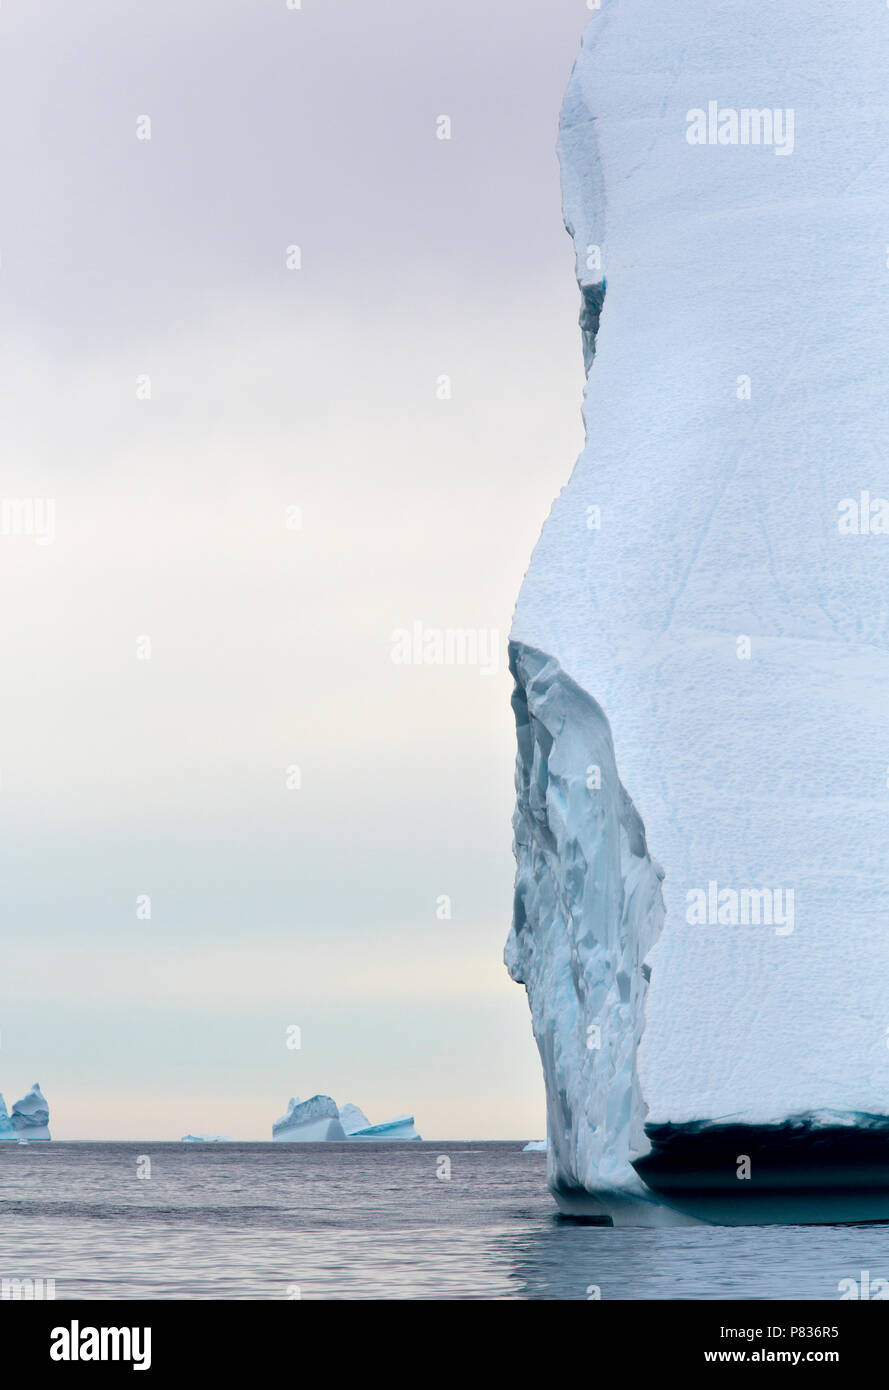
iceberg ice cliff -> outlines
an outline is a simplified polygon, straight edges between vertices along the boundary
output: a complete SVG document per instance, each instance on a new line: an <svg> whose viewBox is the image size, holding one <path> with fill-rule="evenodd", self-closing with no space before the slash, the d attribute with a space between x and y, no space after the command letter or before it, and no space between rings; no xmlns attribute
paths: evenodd
<svg viewBox="0 0 889 1390"><path fill-rule="evenodd" d="M352 1103L345 1103L339 1110L339 1118L347 1135L369 1127L371 1122L360 1108Z"/></svg>
<svg viewBox="0 0 889 1390"><path fill-rule="evenodd" d="M504 956L513 979L526 985L546 1082L550 1170L554 1187L567 1210L590 1173L611 1192L644 1198L645 1188L631 1167L631 1159L645 1150L644 1109L635 1068L648 980L644 957L659 932L663 916L659 870L648 855L642 823L618 777L608 723L594 699L568 678L554 660L531 648L513 642L511 652L518 747L514 825L517 866L513 925Z"/></svg>
<svg viewBox="0 0 889 1390"><path fill-rule="evenodd" d="M565 220L575 246L585 384L586 446L542 530L518 599L510 644L517 734L514 920L505 955L511 975L526 986L547 1089L549 1182L560 1205L630 1220L662 1220L676 1203L675 1155L722 1154L722 1135L769 1133L768 1151L797 1158L815 1133L848 1158L848 1126L822 1124L823 1114L857 1114L870 1144L889 1143L886 985L889 972L889 294L885 257L889 177L889 26L884 8L811 0L804 25L790 0L752 10L744 0L687 0L678 10L653 0L618 0L593 14L564 100L559 139Z"/></svg>

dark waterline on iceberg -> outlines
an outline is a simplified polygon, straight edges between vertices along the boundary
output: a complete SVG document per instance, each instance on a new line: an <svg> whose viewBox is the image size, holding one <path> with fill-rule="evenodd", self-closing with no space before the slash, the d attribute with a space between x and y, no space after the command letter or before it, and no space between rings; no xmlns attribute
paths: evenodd
<svg viewBox="0 0 889 1390"><path fill-rule="evenodd" d="M292 1144L73 1144L0 1145L0 1276L7 1279L55 1279L56 1298L282 1299L341 1299L589 1299L598 1289L603 1299L838 1299L840 1280L889 1275L889 1231L885 1226L750 1228L692 1227L662 1230L591 1227L560 1220L545 1184L545 1153L522 1153L520 1143ZM151 1177L137 1177L143 1157L151 1159Z"/></svg>
<svg viewBox="0 0 889 1390"><path fill-rule="evenodd" d="M889 1118L863 1114L846 1124L806 1115L767 1125L705 1122L646 1126L652 1151L633 1165L649 1188L672 1207L696 1219L724 1224L875 1222L889 1221Z"/></svg>

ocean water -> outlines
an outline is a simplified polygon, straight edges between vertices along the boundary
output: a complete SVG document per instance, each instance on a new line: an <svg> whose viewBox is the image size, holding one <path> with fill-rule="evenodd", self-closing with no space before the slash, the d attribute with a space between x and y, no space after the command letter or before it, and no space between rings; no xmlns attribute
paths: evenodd
<svg viewBox="0 0 889 1390"><path fill-rule="evenodd" d="M56 1298L278 1299L587 1299L597 1287L603 1299L838 1299L841 1279L889 1278L889 1225L734 1228L698 1227L651 1230L580 1226L559 1219L545 1185L545 1154L521 1152L519 1143L436 1143L327 1145L108 1143L0 1144L0 1279L54 1279Z"/></svg>

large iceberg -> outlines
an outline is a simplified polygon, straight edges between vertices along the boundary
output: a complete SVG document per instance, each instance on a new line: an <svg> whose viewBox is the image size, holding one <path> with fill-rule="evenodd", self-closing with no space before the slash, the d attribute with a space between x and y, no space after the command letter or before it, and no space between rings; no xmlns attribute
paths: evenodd
<svg viewBox="0 0 889 1390"><path fill-rule="evenodd" d="M511 975L527 987L547 1091L550 1184L562 1209L641 1223L677 1219L689 1174L755 1151L752 1178L731 1168L728 1203L699 1219L779 1219L754 1202L761 1167L786 1186L802 1155L829 1154L818 1190L849 1174L889 1148L886 984L889 979L889 310L889 88L889 26L885 8L812 0L804 19L790 0L751 10L746 0L687 0L679 9L654 0L620 0L593 15L564 100L559 139L565 220L575 243L586 379L586 447L544 526L519 596L510 644L517 734L514 919L505 954ZM889 1215L887 1178L872 1185L872 1215ZM799 1211L799 1220L826 1219L824 1203Z"/></svg>
<svg viewBox="0 0 889 1390"><path fill-rule="evenodd" d="M10 1118L15 1131L16 1138L29 1140L50 1140L49 1123L49 1107L40 1090L39 1084L35 1082L23 1098L13 1104Z"/></svg>

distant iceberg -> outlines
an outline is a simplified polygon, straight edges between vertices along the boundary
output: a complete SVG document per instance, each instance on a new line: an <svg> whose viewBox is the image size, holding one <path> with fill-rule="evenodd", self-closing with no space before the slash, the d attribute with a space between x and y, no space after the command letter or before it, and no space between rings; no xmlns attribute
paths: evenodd
<svg viewBox="0 0 889 1390"><path fill-rule="evenodd" d="M291 1098L286 1114L273 1123L273 1140L288 1142L317 1142L343 1140L347 1137L340 1120L338 1107L330 1096L316 1095L305 1102L300 1102L298 1098Z"/></svg>
<svg viewBox="0 0 889 1390"><path fill-rule="evenodd" d="M11 1137L29 1140L50 1140L49 1123L49 1108L37 1082L31 1088L22 1099L14 1103L10 1119L15 1132L13 1136L0 1134L0 1137ZM0 1116L0 1132L3 1126L2 1116Z"/></svg>
<svg viewBox="0 0 889 1390"><path fill-rule="evenodd" d="M534 1140L530 1141L523 1147L522 1152L548 1152L548 1139L542 1139L540 1140Z"/></svg>
<svg viewBox="0 0 889 1390"><path fill-rule="evenodd" d="M198 1135L188 1134L183 1136L180 1142L185 1143L223 1143L234 1142L230 1136L226 1135Z"/></svg>
<svg viewBox="0 0 889 1390"><path fill-rule="evenodd" d="M357 1131L370 1127L371 1122L359 1107L351 1103L347 1103L338 1109L340 1121L348 1137Z"/></svg>
<svg viewBox="0 0 889 1390"><path fill-rule="evenodd" d="M388 1142L421 1139L414 1126L414 1115L404 1115L373 1125L358 1106L348 1102L340 1109L330 1096L317 1095L302 1103L296 1098L291 1098L286 1114L273 1124L273 1140L288 1142L317 1142L351 1140Z"/></svg>
<svg viewBox="0 0 889 1390"><path fill-rule="evenodd" d="M0 1141L14 1141L18 1139L18 1134L9 1116L3 1095L0 1092Z"/></svg>
<svg viewBox="0 0 889 1390"><path fill-rule="evenodd" d="M369 1124L364 1128L350 1132L348 1138L353 1140L384 1141L420 1140L421 1138L414 1126L414 1117L410 1115L404 1115L376 1124Z"/></svg>

